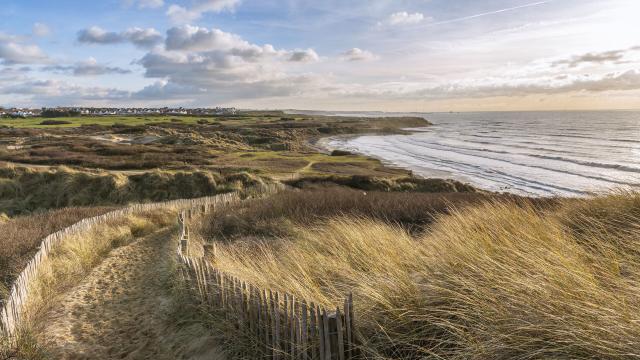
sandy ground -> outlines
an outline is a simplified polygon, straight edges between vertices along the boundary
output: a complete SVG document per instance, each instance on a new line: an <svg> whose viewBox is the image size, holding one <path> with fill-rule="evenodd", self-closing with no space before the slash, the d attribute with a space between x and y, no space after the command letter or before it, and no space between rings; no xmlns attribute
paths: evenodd
<svg viewBox="0 0 640 360"><path fill-rule="evenodd" d="M92 271L87 278L74 289L64 296L60 304L51 312L51 318L43 334L44 342L53 359L224 359L214 339L199 325L176 325L170 313L179 305L173 303L169 288L169 282L175 248L172 232L165 230L141 239L127 246L114 250L106 260Z"/></svg>

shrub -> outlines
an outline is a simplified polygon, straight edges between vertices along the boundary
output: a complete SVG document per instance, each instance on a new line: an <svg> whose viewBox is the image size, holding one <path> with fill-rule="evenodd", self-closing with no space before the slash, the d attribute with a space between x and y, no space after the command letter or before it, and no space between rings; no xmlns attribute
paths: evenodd
<svg viewBox="0 0 640 360"><path fill-rule="evenodd" d="M39 125L59 125L72 124L70 121L62 120L44 120L40 122Z"/></svg>
<svg viewBox="0 0 640 360"><path fill-rule="evenodd" d="M346 156L353 155L351 152L342 150L333 150L330 155L333 156Z"/></svg>

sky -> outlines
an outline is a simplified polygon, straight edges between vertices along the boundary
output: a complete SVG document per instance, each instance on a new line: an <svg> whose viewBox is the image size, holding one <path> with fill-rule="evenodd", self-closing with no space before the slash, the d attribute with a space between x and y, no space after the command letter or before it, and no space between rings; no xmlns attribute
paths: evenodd
<svg viewBox="0 0 640 360"><path fill-rule="evenodd" d="M173 106L196 107L233 106L240 108L366 111L456 111L640 109L640 1L634 0L259 0L1 0L0 15L0 107L87 106Z"/></svg>

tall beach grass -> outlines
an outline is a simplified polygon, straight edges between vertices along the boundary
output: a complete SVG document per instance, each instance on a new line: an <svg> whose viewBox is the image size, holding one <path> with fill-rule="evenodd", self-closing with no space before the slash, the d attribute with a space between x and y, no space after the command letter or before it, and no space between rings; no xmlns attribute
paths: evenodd
<svg viewBox="0 0 640 360"><path fill-rule="evenodd" d="M293 221L290 229L277 239L266 237L236 239L218 247L216 257L212 259L216 266L257 286L276 289L329 306L353 291L361 347L368 358L385 359L549 359L640 358L640 193L620 193L591 199L569 199L544 207L506 200L493 200L437 214L435 220L421 234L410 233L400 223L360 214L349 214L312 222Z"/></svg>

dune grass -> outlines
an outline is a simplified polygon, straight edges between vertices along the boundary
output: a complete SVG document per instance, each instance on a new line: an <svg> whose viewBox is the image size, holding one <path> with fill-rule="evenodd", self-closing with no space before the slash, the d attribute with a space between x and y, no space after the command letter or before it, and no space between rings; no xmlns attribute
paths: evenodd
<svg viewBox="0 0 640 360"><path fill-rule="evenodd" d="M502 199L494 200L439 213L422 234L411 233L399 222L355 212L316 221L301 221L294 216L289 230L277 238L270 237L237 239L218 246L215 265L257 286L276 289L329 306L353 291L361 347L368 358L387 359L549 359L638 358L640 351L640 194L622 193L585 200L566 199L549 207Z"/></svg>
<svg viewBox="0 0 640 360"><path fill-rule="evenodd" d="M38 249L42 239L48 235L71 225L84 218L100 215L115 209L111 207L75 207L48 211L30 215L21 216L0 222L0 233L2 237L0 241L0 299L4 299L12 283Z"/></svg>
<svg viewBox="0 0 640 360"><path fill-rule="evenodd" d="M206 219L195 223L193 232L205 239L230 240L246 237L280 237L289 235L293 224L310 226L320 220L341 215L362 216L384 221L390 224L398 224L413 233L423 230L438 214L447 213L453 207L462 207L494 199L502 199L527 204L535 202L536 206L551 206L555 200L528 199L507 195L499 195L469 192L433 193L406 193L371 191L363 191L337 186L324 186L295 191L285 191L266 198L257 199L232 205L212 214Z"/></svg>
<svg viewBox="0 0 640 360"><path fill-rule="evenodd" d="M50 169L37 169L8 165L0 166L0 213L4 212L12 216L28 213L38 210L75 206L104 206L123 205L131 203L157 202L177 199L203 197L240 189L246 186L262 183L260 178L242 172L223 175L217 172L201 171L153 171L126 173L76 170L62 166Z"/></svg>

